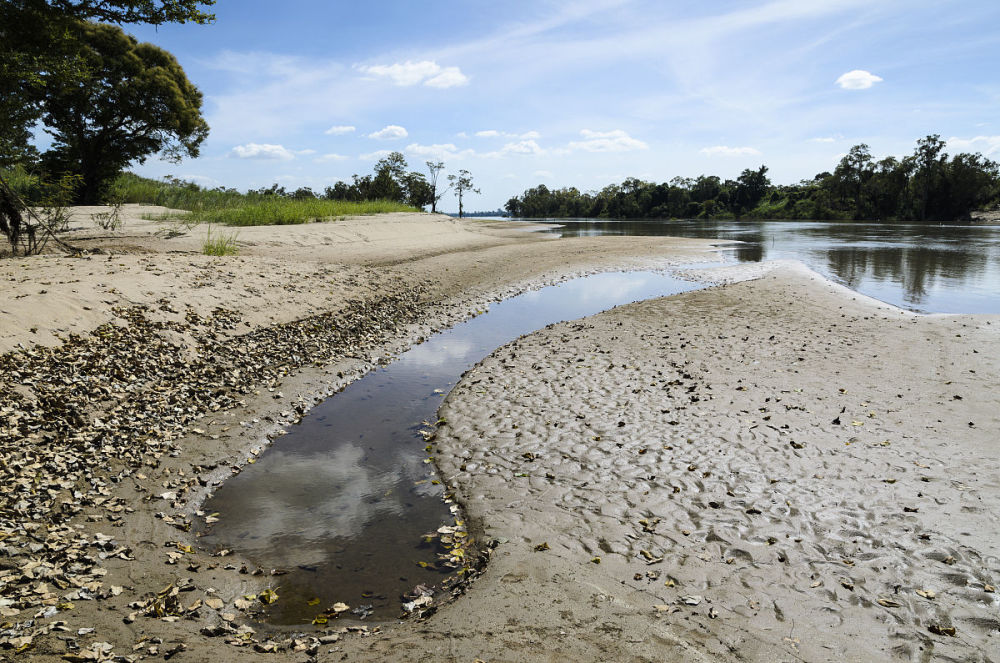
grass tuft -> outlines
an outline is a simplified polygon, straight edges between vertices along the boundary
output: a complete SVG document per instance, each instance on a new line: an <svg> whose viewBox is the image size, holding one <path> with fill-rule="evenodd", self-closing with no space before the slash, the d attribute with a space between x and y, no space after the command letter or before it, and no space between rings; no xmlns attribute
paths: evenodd
<svg viewBox="0 0 1000 663"><path fill-rule="evenodd" d="M211 256L221 256L234 255L238 254L237 237L237 233L217 235L216 238L212 236L211 228L209 228L202 249L203 254Z"/></svg>

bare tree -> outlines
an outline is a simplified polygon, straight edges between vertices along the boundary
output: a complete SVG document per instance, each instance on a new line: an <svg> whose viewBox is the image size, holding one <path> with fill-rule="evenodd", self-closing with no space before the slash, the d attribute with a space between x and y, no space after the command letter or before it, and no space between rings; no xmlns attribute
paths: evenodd
<svg viewBox="0 0 1000 663"><path fill-rule="evenodd" d="M426 164L428 168L430 175L428 182L431 190L431 213L436 213L436 205L440 198L448 191L450 185L438 193L437 186L438 178L441 171L444 167L444 162L437 162L427 161Z"/></svg>
<svg viewBox="0 0 1000 663"><path fill-rule="evenodd" d="M459 202L459 218L463 217L463 196L467 193L481 193L479 189L474 188L471 174L468 170L462 169L458 175L449 175L450 188L454 189Z"/></svg>

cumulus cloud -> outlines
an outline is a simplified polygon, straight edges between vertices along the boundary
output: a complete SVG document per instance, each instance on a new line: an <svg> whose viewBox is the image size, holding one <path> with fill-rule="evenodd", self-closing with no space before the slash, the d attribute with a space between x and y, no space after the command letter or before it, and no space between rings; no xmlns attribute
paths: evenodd
<svg viewBox="0 0 1000 663"><path fill-rule="evenodd" d="M232 150L232 155L238 158L245 159L284 160L290 160L294 159L294 153L281 145L272 144L268 144L246 143L248 144L235 146Z"/></svg>
<svg viewBox="0 0 1000 663"><path fill-rule="evenodd" d="M504 138L524 140L533 140L541 137L540 133L536 131L530 131L520 134L495 130L484 130L475 132L475 136L485 138L503 137Z"/></svg>
<svg viewBox="0 0 1000 663"><path fill-rule="evenodd" d="M380 130L367 135L370 138L381 140L394 140L404 138L408 136L407 130L401 126L395 125L388 125Z"/></svg>
<svg viewBox="0 0 1000 663"><path fill-rule="evenodd" d="M710 156L720 156L733 157L738 156L761 155L760 151L751 147L732 147L719 145L719 146L706 147L701 149L700 153Z"/></svg>
<svg viewBox="0 0 1000 663"><path fill-rule="evenodd" d="M342 135L352 133L357 129L353 126L343 125L335 125L324 131L324 134L329 135Z"/></svg>
<svg viewBox="0 0 1000 663"><path fill-rule="evenodd" d="M421 84L429 87L442 88L447 88L466 85L470 79L460 71L459 67L442 67L433 61L407 61L388 65L374 65L357 67L364 73L381 78L385 78L400 86L411 86Z"/></svg>
<svg viewBox="0 0 1000 663"><path fill-rule="evenodd" d="M876 83L884 81L881 77L864 70L852 70L841 75L835 82L843 89L858 90L869 89Z"/></svg>
<svg viewBox="0 0 1000 663"><path fill-rule="evenodd" d="M568 148L593 152L621 152L641 150L646 150L649 146L644 142L629 136L624 130L615 130L604 132L594 131L585 129L580 132L585 140L570 142Z"/></svg>
<svg viewBox="0 0 1000 663"><path fill-rule="evenodd" d="M462 158L474 155L473 150L460 150L452 143L426 145L414 143L407 146L404 150L408 153L417 156L440 160L455 158Z"/></svg>
<svg viewBox="0 0 1000 663"><path fill-rule="evenodd" d="M509 142L505 144L498 151L489 152L482 155L487 158L500 158L511 155L530 156L539 156L545 154L545 150L538 145L536 141L532 140L522 140L514 142Z"/></svg>
<svg viewBox="0 0 1000 663"><path fill-rule="evenodd" d="M342 155L334 153L327 153L329 154L324 154L313 160L318 163L322 163L336 161L343 161L348 159L349 157Z"/></svg>
<svg viewBox="0 0 1000 663"><path fill-rule="evenodd" d="M360 154L358 158L362 160L368 161L372 161L384 158L391 154L391 150L379 150L372 152L368 153Z"/></svg>
<svg viewBox="0 0 1000 663"><path fill-rule="evenodd" d="M964 152L979 152L987 156L1000 154L1000 136L989 136L981 135L970 139L963 139L955 137L950 138L946 141L949 148L953 150Z"/></svg>

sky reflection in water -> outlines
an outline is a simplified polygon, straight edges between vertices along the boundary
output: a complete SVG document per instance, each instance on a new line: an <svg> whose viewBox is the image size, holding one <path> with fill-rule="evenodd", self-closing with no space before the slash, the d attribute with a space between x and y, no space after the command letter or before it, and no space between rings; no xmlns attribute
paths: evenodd
<svg viewBox="0 0 1000 663"><path fill-rule="evenodd" d="M434 421L441 402L462 373L503 344L552 323L590 315L624 303L692 290L696 284L649 272L599 274L525 293L494 305L486 313L436 335L316 407L252 465L222 485L204 508L222 517L201 540L207 547L234 548L266 569L283 568L291 573L276 578L280 597L269 616L272 622L291 624L310 620L316 613L336 601L374 605L376 618L395 618L400 612L398 596L420 583L435 584L444 576L416 565L418 561L434 561L433 548L422 542L421 535L451 521L450 513L441 499L442 488L432 484L420 429L422 420ZM322 600L316 608L305 605L314 595Z"/></svg>

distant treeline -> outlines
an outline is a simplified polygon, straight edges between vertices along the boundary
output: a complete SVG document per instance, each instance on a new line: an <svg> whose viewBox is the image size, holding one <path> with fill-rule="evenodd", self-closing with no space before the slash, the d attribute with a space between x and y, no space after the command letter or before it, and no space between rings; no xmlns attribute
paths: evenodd
<svg viewBox="0 0 1000 663"><path fill-rule="evenodd" d="M768 167L745 171L735 180L722 180L719 176L675 177L667 183L658 184L631 178L594 192L583 192L571 187L552 191L542 184L508 200L504 210L514 217L693 218L737 218L910 221L945 222L967 219L972 211L1000 203L1000 166L979 154L959 154L949 158L939 134L919 140L913 154L900 160L890 157L876 161L865 144L856 145L844 156L833 173L824 172L794 185L773 185L767 175Z"/></svg>

